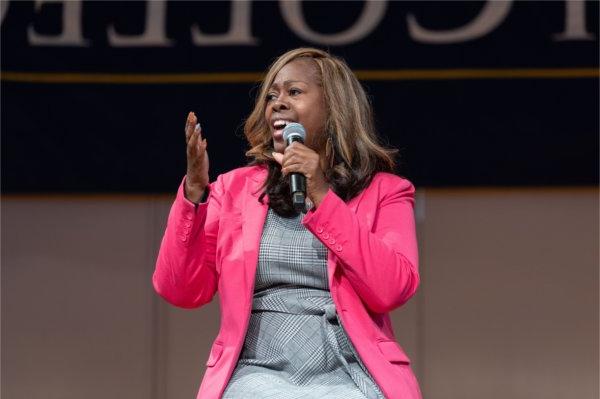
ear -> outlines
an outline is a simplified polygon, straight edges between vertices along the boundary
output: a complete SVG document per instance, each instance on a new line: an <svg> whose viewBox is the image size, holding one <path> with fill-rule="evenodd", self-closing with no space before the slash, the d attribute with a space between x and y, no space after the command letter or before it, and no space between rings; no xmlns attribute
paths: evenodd
<svg viewBox="0 0 600 399"><path fill-rule="evenodd" d="M276 152L272 152L272 154L275 160L281 165L283 160L283 154L281 154Z"/></svg>

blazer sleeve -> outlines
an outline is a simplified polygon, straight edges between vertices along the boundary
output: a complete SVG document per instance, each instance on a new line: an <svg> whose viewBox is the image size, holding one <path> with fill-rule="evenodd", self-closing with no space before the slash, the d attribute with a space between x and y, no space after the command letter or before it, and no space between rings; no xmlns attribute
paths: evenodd
<svg viewBox="0 0 600 399"><path fill-rule="evenodd" d="M156 292L171 304L184 308L193 308L198 307L211 301L217 289L218 275L215 267L216 251L216 242L218 231L218 219L223 191L223 186L221 176L216 181L208 186L209 193L206 202L195 204L184 197L185 177L181 183L168 217L166 229L162 239L152 280Z"/></svg>
<svg viewBox="0 0 600 399"><path fill-rule="evenodd" d="M376 216L372 228L367 227L346 203L330 189L317 209L309 211L302 222L340 261L343 272L365 305L372 311L378 313L386 313L400 306L410 299L416 291L420 281L418 270L418 252L413 208L414 204L414 186L406 179L397 177L380 182L378 189L381 193L378 200Z"/></svg>

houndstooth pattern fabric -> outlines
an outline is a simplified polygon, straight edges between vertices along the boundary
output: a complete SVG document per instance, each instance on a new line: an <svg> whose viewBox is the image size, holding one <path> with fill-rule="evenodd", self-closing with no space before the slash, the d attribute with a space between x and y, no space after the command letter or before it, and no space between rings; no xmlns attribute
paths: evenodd
<svg viewBox="0 0 600 399"><path fill-rule="evenodd" d="M266 398L289 399L335 398L354 399L381 399L385 397L362 363L346 334L337 313L329 290L327 276L327 248L301 224L302 213L293 218L282 218L269 208L262 235L256 276L252 312L243 348L236 366L223 395L225 399L251 399Z"/></svg>

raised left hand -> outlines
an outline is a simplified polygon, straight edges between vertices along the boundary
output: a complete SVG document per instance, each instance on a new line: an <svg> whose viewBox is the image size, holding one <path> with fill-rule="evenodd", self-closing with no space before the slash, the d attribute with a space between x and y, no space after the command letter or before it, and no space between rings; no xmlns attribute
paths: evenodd
<svg viewBox="0 0 600 399"><path fill-rule="evenodd" d="M272 154L274 158L282 167L282 173L284 176L294 172L303 174L306 178L307 187L307 196L313 203L315 208L319 206L329 189L325 176L321 168L319 154L303 144L299 142L294 142L285 148L284 154L273 152Z"/></svg>

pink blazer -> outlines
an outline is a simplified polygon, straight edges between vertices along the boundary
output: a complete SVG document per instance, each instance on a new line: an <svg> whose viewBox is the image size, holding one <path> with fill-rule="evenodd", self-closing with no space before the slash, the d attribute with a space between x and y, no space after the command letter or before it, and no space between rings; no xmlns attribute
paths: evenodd
<svg viewBox="0 0 600 399"><path fill-rule="evenodd" d="M368 187L346 204L330 189L318 208L307 213L302 222L328 249L327 267L330 291L343 326L366 367L389 399L415 399L422 397L408 357L395 339L388 313L403 304L413 296L419 284L418 256L413 208L415 187L407 180L389 173L378 173ZM268 207L268 197L262 205L258 200L261 184L266 180L267 170L259 166L246 166L221 175L210 186L210 193L206 202L196 206L183 195L184 178L171 209L153 276L153 287L162 297L173 305L185 308L195 308L210 302L215 293L219 292L221 316L220 330L212 346L197 398L206 399L220 398L235 367L243 345L251 311L260 239Z"/></svg>

